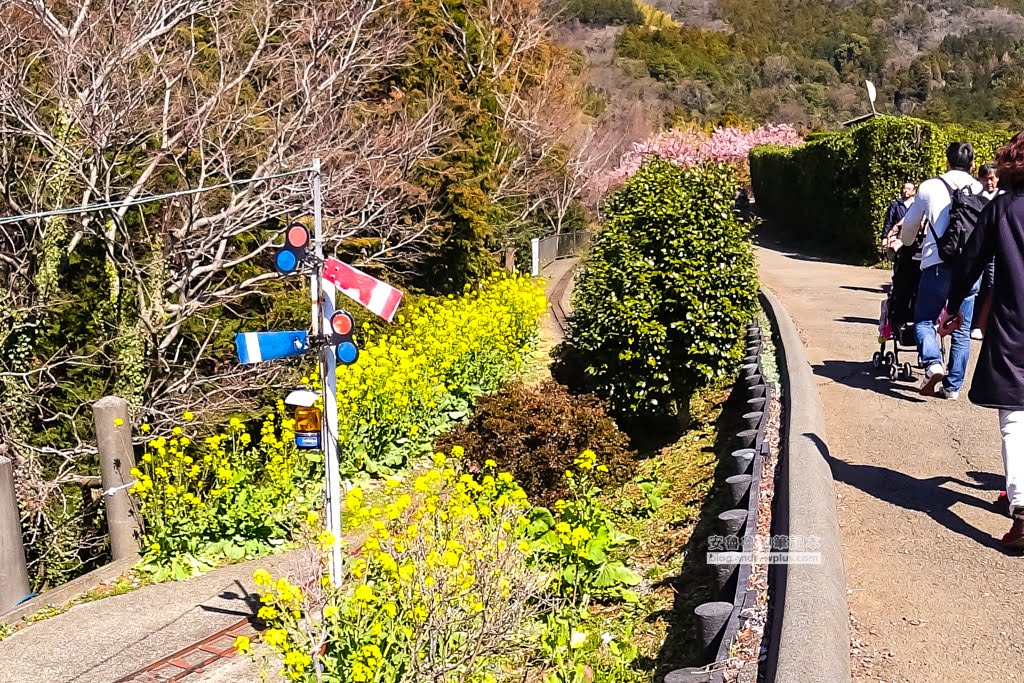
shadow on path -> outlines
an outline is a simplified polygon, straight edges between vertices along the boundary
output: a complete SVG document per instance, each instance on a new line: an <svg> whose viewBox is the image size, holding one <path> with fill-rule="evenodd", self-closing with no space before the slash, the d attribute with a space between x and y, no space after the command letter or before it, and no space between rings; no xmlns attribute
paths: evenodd
<svg viewBox="0 0 1024 683"><path fill-rule="evenodd" d="M859 316L851 316L847 315L840 318L836 318L834 322L858 324L866 324L874 326L878 326L878 319L874 318Z"/></svg>
<svg viewBox="0 0 1024 683"><path fill-rule="evenodd" d="M763 226L755 235L753 241L756 246L783 254L785 257L800 261L827 263L839 265L862 266L870 267L877 261L873 258L869 258L853 253L846 249L837 250L830 245L823 245L819 242L801 239L796 239L779 233L768 226Z"/></svg>
<svg viewBox="0 0 1024 683"><path fill-rule="evenodd" d="M992 513L992 505L986 501L965 493L945 488L945 484L951 483L974 489L986 489L983 485L947 476L919 479L895 470L873 465L847 463L829 454L827 447L816 434L805 434L817 447L830 466L834 480L845 483L894 506L926 514L939 524L954 532L964 536L983 546L1003 551L997 539L971 525L952 511L953 505L964 504Z"/></svg>
<svg viewBox="0 0 1024 683"><path fill-rule="evenodd" d="M840 289L851 291L869 293L879 295L888 293L891 288L891 284L885 284L880 287L868 287L848 285L841 285Z"/></svg>
<svg viewBox="0 0 1024 683"><path fill-rule="evenodd" d="M239 593L231 591L224 591L217 596L220 600L227 601L240 601L248 611L235 610L203 604L199 606L203 611L234 615L248 619L254 625L258 623L257 614L262 604L259 595L255 593L250 593L241 582L236 580L235 583L239 590Z"/></svg>
<svg viewBox="0 0 1024 683"><path fill-rule="evenodd" d="M979 484L978 488L999 492L1003 491L1005 487L1005 479L1002 475L978 471L967 471L965 474Z"/></svg>
<svg viewBox="0 0 1024 683"><path fill-rule="evenodd" d="M877 373L870 361L825 360L822 364L812 366L812 370L815 375L827 378L837 383L850 387L874 392L888 397L913 403L921 403L926 400L917 395L917 387L911 383L897 383Z"/></svg>

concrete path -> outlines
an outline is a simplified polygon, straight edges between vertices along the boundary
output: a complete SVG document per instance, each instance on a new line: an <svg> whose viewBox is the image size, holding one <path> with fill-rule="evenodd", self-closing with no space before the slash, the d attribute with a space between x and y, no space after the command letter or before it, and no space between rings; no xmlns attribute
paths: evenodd
<svg viewBox="0 0 1024 683"><path fill-rule="evenodd" d="M566 323L566 316L572 311L569 303L574 284L574 277L579 259L574 257L557 260L542 269L540 277L545 279L545 291L549 304L547 313L542 321L542 336L553 346L562 341L564 337L564 327Z"/></svg>
<svg viewBox="0 0 1024 683"><path fill-rule="evenodd" d="M853 645L851 655L855 681L965 682L1024 681L1024 558L1005 555L995 542L1009 527L1009 520L994 511L991 504L1002 487L1002 468L996 412L971 405L964 394L958 402L921 398L914 385L876 377L869 361L876 348L876 325L888 271L820 262L772 246L758 249L761 282L779 296L799 329L824 402L843 542Z"/></svg>
<svg viewBox="0 0 1024 683"><path fill-rule="evenodd" d="M226 567L185 582L171 582L148 586L125 594L75 606L67 612L30 625L0 642L0 683L111 683L198 642L243 619L254 615L259 606L251 578L256 568L264 567L276 575L301 576L306 553L297 551ZM190 683L221 681L260 681L259 668L247 657L236 657L213 664L206 672L192 674L180 679Z"/></svg>

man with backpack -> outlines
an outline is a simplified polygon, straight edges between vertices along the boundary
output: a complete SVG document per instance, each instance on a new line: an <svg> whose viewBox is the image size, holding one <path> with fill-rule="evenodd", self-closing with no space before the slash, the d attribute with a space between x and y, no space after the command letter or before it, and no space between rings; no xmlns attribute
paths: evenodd
<svg viewBox="0 0 1024 683"><path fill-rule="evenodd" d="M970 325L978 286L977 282L960 307L965 325L952 334L948 373L937 337L935 324L945 307L949 292L953 268L987 200L982 197L982 185L973 177L974 151L970 142L952 142L946 150L947 171L936 178L928 179L920 185L916 199L904 218L901 239L904 244L913 244L918 235L922 235L921 258L921 273L915 307L915 327L921 367L926 371L920 393L929 397L938 393L946 399L957 399L965 377L970 351Z"/></svg>

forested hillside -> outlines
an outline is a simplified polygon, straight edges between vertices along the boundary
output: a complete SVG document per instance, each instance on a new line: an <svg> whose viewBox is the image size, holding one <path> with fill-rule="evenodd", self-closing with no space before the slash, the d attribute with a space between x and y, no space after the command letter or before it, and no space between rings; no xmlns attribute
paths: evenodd
<svg viewBox="0 0 1024 683"><path fill-rule="evenodd" d="M870 78L879 89L878 111L979 126L1013 127L1024 117L1024 2L884 0L662 0L654 4L672 15L679 24L652 26L620 0L575 0L566 7L562 37L566 43L589 54L591 60L590 85L604 101L606 114L629 122L622 130L661 126L690 121L699 124L785 122L807 129L830 128L869 111L862 81ZM640 117L630 101L643 99L648 116Z"/></svg>

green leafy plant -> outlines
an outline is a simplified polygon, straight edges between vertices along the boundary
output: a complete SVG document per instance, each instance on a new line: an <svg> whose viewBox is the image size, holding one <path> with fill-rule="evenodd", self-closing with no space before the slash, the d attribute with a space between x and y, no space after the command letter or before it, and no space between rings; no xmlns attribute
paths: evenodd
<svg viewBox="0 0 1024 683"><path fill-rule="evenodd" d="M31 623L45 620L64 613L70 609L71 605L66 604L64 605L48 605L44 606L34 613L26 616L22 619L26 622Z"/></svg>
<svg viewBox="0 0 1024 683"><path fill-rule="evenodd" d="M531 511L528 534L531 539L531 548L538 560L554 569L553 591L575 602L585 601L588 596L603 597L622 597L635 601L635 595L627 589L641 582L641 577L627 567L617 552L636 542L635 538L619 531L612 520L609 511L597 500L600 490L595 481L595 473L603 472L604 466L596 464L596 454L592 451L585 451L574 460L575 469L564 472L569 494L567 499L556 501L552 510L537 507Z"/></svg>
<svg viewBox="0 0 1024 683"><path fill-rule="evenodd" d="M283 403L265 417L258 439L254 439L242 421L234 417L221 433L197 440L186 413L186 427L174 427L170 438L160 436L149 440L137 467L131 472L136 479L131 491L139 497L143 524L143 555L138 568L156 580L183 579L206 570L220 562L255 558L286 546L303 516L319 504L320 463L294 446L294 420L285 416Z"/></svg>
<svg viewBox="0 0 1024 683"><path fill-rule="evenodd" d="M576 381L608 400L616 414L631 416L676 414L686 422L691 392L729 373L741 356L738 339L756 304L757 282L748 230L732 210L738 185L733 168L719 163L686 168L652 157L606 203L607 220L597 235L574 292L570 332L562 353L564 366L578 368Z"/></svg>
<svg viewBox="0 0 1024 683"><path fill-rule="evenodd" d="M629 498L625 498L620 506L620 512L640 517L647 517L663 507L670 501L662 495L669 487L668 483L661 480L659 472L656 470L650 474L639 477L634 481L642 496L642 500L633 500Z"/></svg>
<svg viewBox="0 0 1024 683"><path fill-rule="evenodd" d="M498 468L513 475L536 505L549 506L568 493L564 472L572 466L575 455L587 449L594 451L606 468L602 481L606 485L625 481L632 473L636 464L626 436L606 413L606 403L591 394L572 395L562 386L550 380L531 387L516 381L506 384L498 393L480 399L470 420L439 439L438 445L443 451L456 444L464 445L470 459L480 468L489 460L494 461Z"/></svg>
<svg viewBox="0 0 1024 683"><path fill-rule="evenodd" d="M588 606L584 605L577 607L567 607L546 615L543 633L541 639L541 655L549 663L549 669L544 677L544 683L627 683L649 679L643 672L633 669L639 651L632 643L632 624L627 621L621 633L615 634L595 628Z"/></svg>

